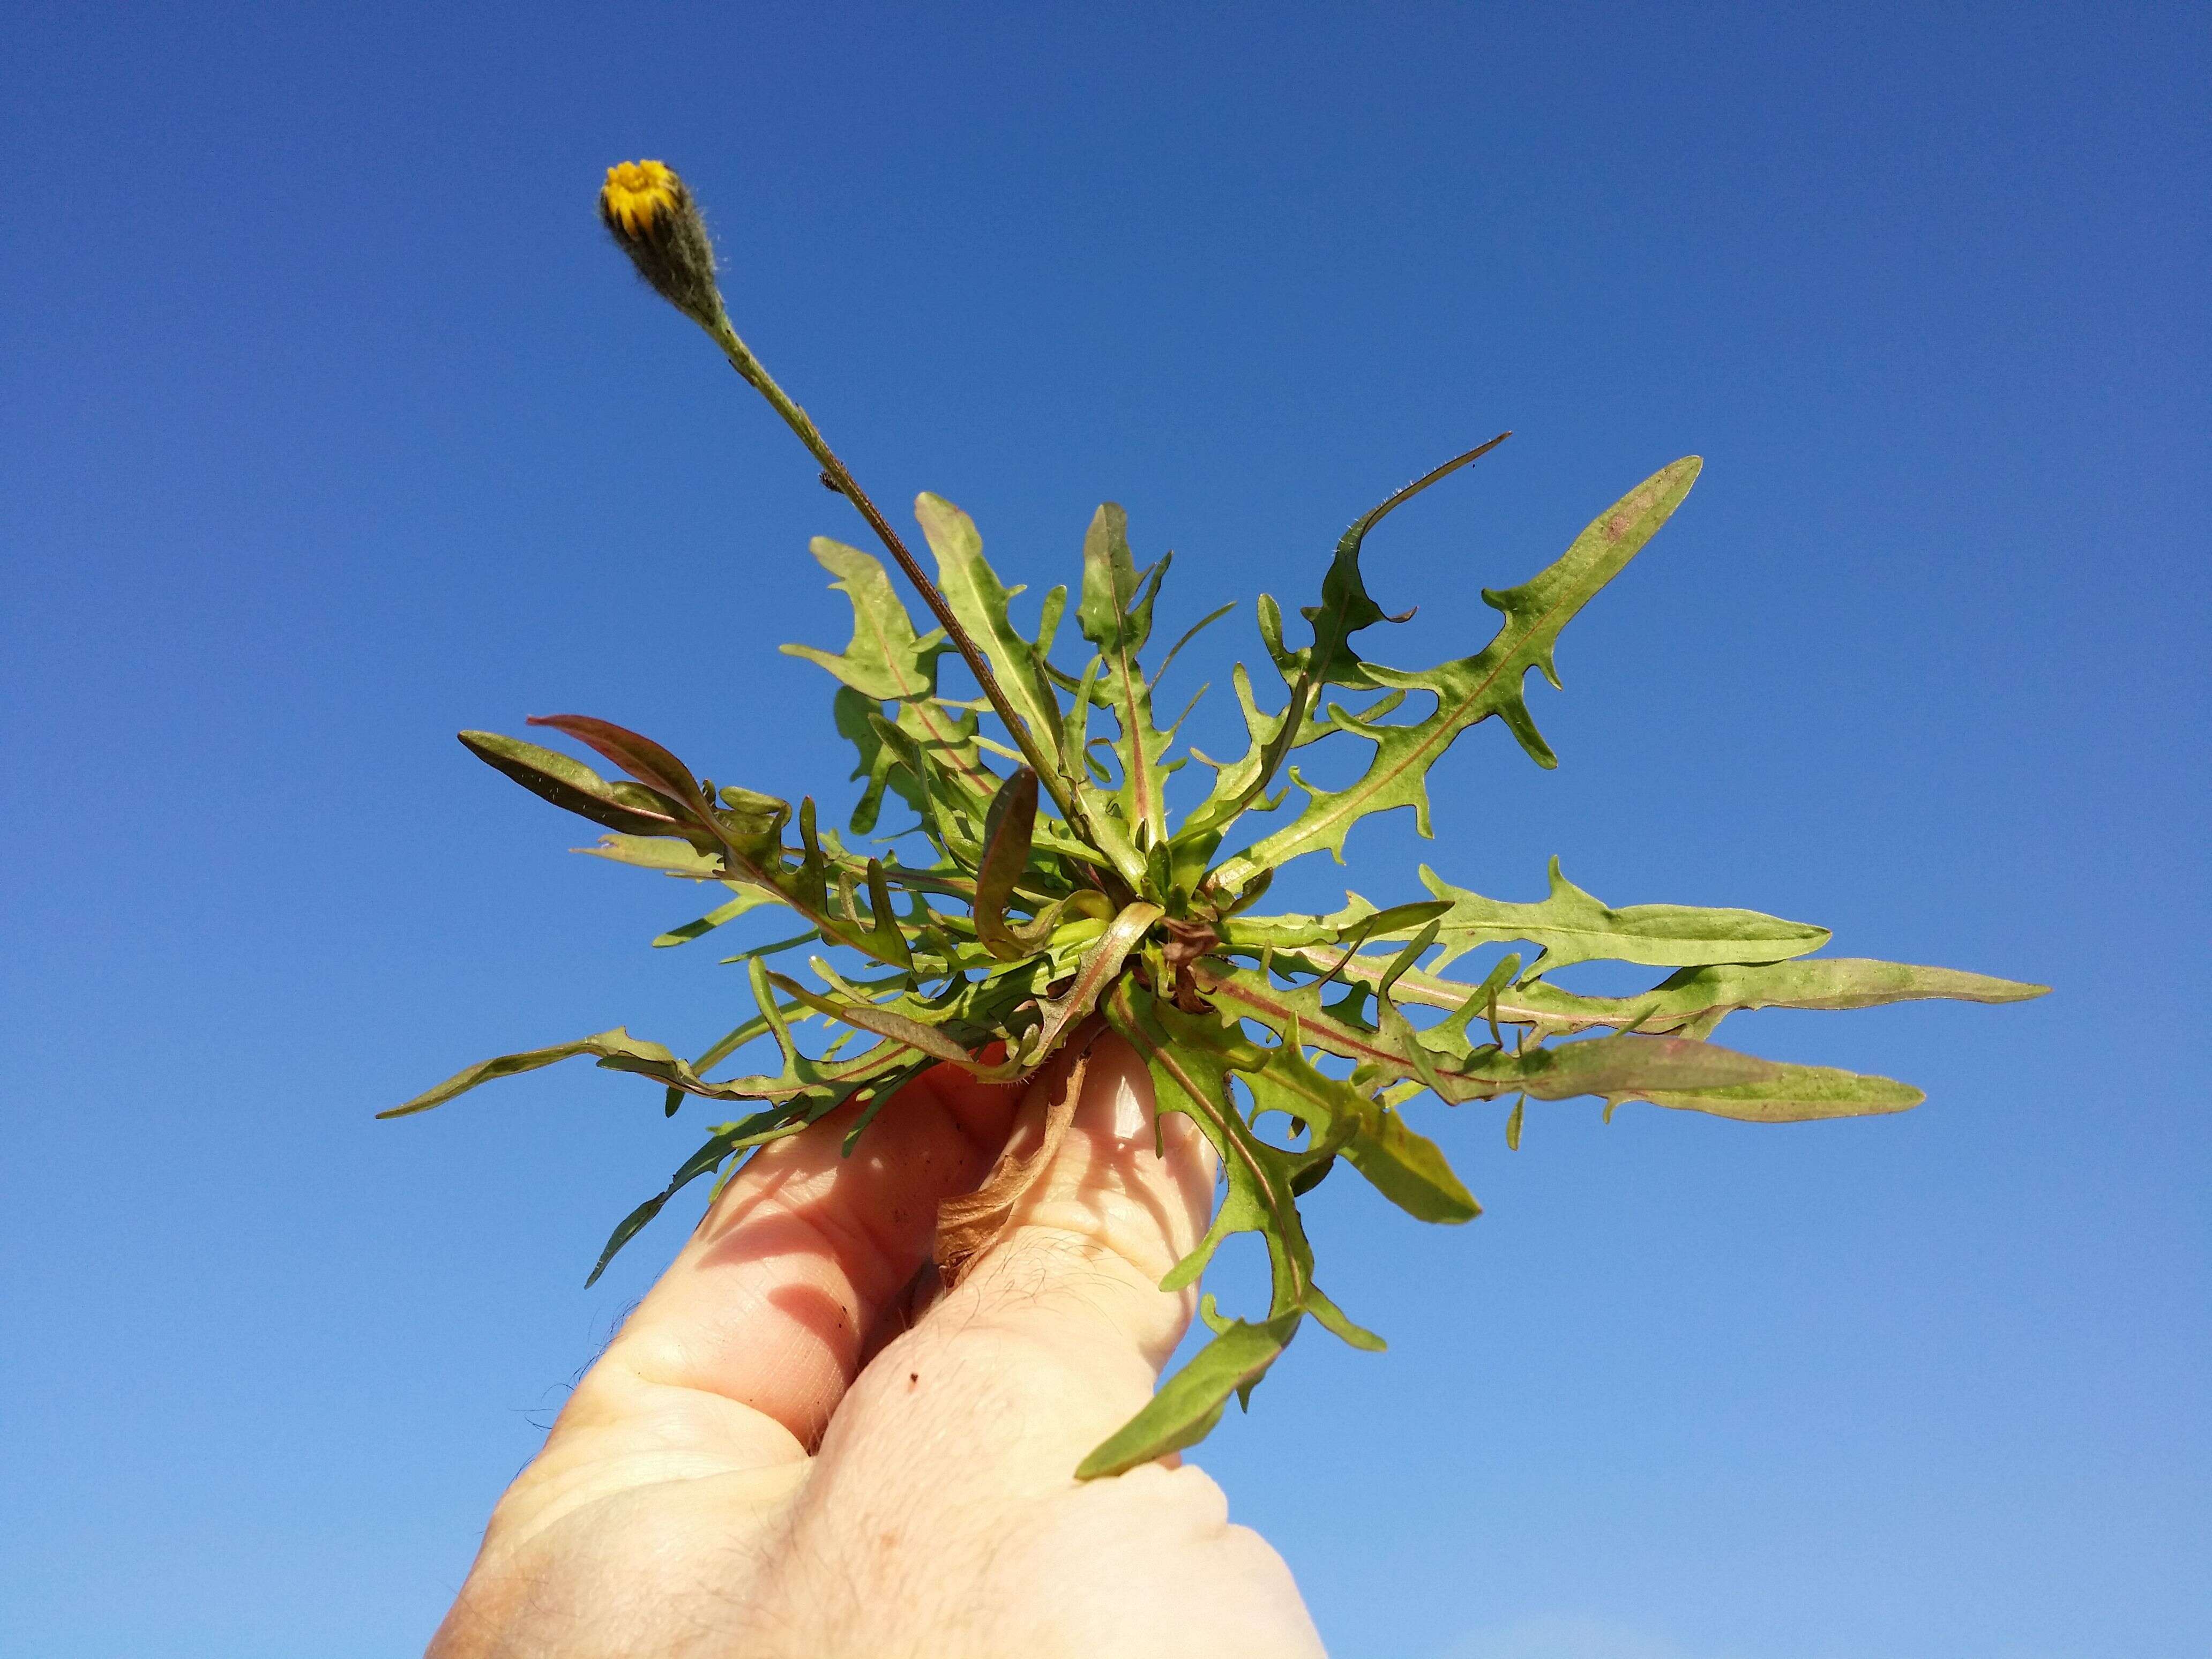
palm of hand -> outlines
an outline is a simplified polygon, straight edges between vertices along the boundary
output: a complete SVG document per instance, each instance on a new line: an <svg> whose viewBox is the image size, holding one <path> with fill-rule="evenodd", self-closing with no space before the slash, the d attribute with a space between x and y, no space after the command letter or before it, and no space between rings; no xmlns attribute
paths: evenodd
<svg viewBox="0 0 2212 1659"><path fill-rule="evenodd" d="M1139 1407L1192 1315L1191 1298L1155 1286L1203 1229L1213 1198L1212 1151L1185 1118L1164 1122L1164 1157L1156 1154L1149 1079L1125 1045L1104 1036L1094 1044L1073 1127L1000 1240L959 1284L916 1315L911 1287L927 1255L939 1202L978 1182L1004 1147L1035 1146L1063 1062L1023 1091L975 1085L948 1068L927 1075L889 1104L848 1159L840 1158L843 1115L765 1150L738 1179L581 1383L538 1456L500 1502L471 1575L431 1647L432 1659L633 1659L679 1656L975 1659L1184 1654L1282 1659L1322 1651L1285 1565L1255 1534L1229 1524L1220 1490L1196 1468L1152 1464L1114 1479L1077 1484L1076 1462Z"/></svg>

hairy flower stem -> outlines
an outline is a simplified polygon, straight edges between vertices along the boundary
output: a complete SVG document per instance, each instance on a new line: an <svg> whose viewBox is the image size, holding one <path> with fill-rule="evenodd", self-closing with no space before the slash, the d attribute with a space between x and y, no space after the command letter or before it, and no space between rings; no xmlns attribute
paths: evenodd
<svg viewBox="0 0 2212 1659"><path fill-rule="evenodd" d="M1087 829L1078 801L1066 784L1056 760L1046 757L1026 724L1015 711L980 650L936 586L883 514L828 444L806 413L780 386L731 325L725 313L706 326L737 373L770 404L823 469L823 482L854 505L913 585L947 635L1066 821L1082 833Z"/></svg>

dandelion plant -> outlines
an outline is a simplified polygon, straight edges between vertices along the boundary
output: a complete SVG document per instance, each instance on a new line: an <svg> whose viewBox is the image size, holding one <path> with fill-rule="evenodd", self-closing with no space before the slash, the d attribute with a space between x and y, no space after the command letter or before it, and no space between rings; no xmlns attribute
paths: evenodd
<svg viewBox="0 0 2212 1659"><path fill-rule="evenodd" d="M1388 617L1363 580L1363 544L1384 516L1503 442L1495 437L1396 490L1342 533L1300 627L1264 594L1255 606L1274 694L1236 666L1244 751L1220 760L1182 745L1153 690L1185 636L1148 671L1155 603L1170 561L1138 565L1120 506L1101 505L1085 534L1069 647L1059 647L1069 590L1051 589L1034 630L1018 625L972 520L951 501L924 493L915 508L933 574L732 327L699 210L672 170L649 161L611 168L599 201L603 222L647 283L702 327L807 447L825 485L854 507L928 612L921 632L878 557L827 538L811 549L852 605L854 634L842 652L786 645L835 677L834 725L856 752L859 793L842 835L815 807L708 781L658 743L586 715L532 717L611 768L512 737L471 730L460 741L526 789L600 827L598 855L726 890L727 900L659 943L693 939L763 907L789 912L791 936L741 952L755 1012L692 1060L620 1029L476 1064L386 1115L423 1111L482 1083L582 1054L663 1084L669 1113L686 1097L744 1105L614 1230L592 1275L690 1182L734 1172L752 1151L853 1104L848 1152L908 1080L941 1063L1011 1082L1110 1029L1146 1060L1161 1112L1188 1115L1218 1151L1224 1188L1211 1229L1161 1289L1194 1285L1224 1237L1257 1231L1270 1261L1269 1303L1255 1318L1200 1306L1213 1338L1076 1472L1086 1479L1120 1472L1203 1437L1234 1394L1244 1399L1309 1317L1356 1347L1382 1346L1321 1290L1299 1204L1342 1162L1419 1220L1464 1223L1480 1208L1439 1148L1408 1116L1417 1100L1510 1102L1504 1138L1517 1148L1525 1103L1587 1095L1767 1123L1893 1112L1920 1103L1920 1091L1886 1078L1748 1057L1711 1041L1729 1013L1763 1007L1844 1009L1917 998L2017 1001L2045 988L1949 969L1820 955L1829 931L1747 910L1603 902L1550 866L1548 894L1534 903L1498 901L1422 867L1420 895L1311 916L1261 908L1275 872L1303 855L1342 852L1364 818L1407 807L1430 835L1426 776L1462 732L1495 716L1538 766L1556 765L1522 693L1531 669L1559 685L1553 653L1562 629L1668 520L1698 476L1698 459L1675 460L1632 487L1528 580L1482 593L1499 626L1474 653L1415 672L1369 659L1354 642ZM937 1259L954 1276L1009 1215L1036 1160L1001 1168L940 1216ZM1559 987L1556 969L1600 958L1668 970L1643 995L1592 997ZM1365 750L1365 770L1340 790L1302 779L1295 751L1329 740ZM1171 811L1167 780L1193 761L1212 775L1203 799ZM946 696L938 672L948 652L965 664L981 701ZM775 1070L716 1076L757 1040L772 1042ZM1517 945L1477 979L1448 971L1473 950ZM862 851L887 811L912 814L915 823ZM1047 1129L1064 1125L1080 1081L1080 1052ZM811 981L769 965L811 945ZM909 863L892 846L917 830L927 857Z"/></svg>

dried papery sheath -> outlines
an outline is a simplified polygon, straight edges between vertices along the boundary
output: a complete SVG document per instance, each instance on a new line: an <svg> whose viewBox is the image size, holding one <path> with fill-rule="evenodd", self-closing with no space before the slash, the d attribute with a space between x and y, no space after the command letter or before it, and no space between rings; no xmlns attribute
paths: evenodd
<svg viewBox="0 0 2212 1659"><path fill-rule="evenodd" d="M1910 1000L2024 1001L2045 988L1939 968L1823 956L1828 928L1735 908L1603 902L1552 866L1544 897L1503 900L1423 867L1382 907L1352 893L1334 915L1264 915L1257 906L1284 866L1344 847L1369 818L1403 811L1429 832L1428 775L1462 733L1494 718L1538 766L1557 765L1524 696L1531 671L1556 686L1559 635L1668 521L1699 476L1697 457L1680 458L1636 484L1518 586L1480 592L1499 622L1472 654L1411 672L1369 659L1361 635L1401 620L1367 592L1364 546L1387 515L1498 447L1503 434L1416 478L1351 524L1321 574L1319 603L1291 613L1263 593L1254 608L1275 690L1234 667L1244 752L1216 761L1179 742L1182 716L1161 726L1153 695L1170 657L1146 659L1168 556L1141 563L1120 506L1100 506L1068 574L1024 626L969 515L933 494L916 502L935 580L723 313L704 227L680 179L659 161L610 169L600 216L649 283L696 320L805 445L824 481L856 509L930 610L924 632L873 556L824 538L813 546L854 611L846 649L785 646L835 676L834 728L856 751L855 842L897 817L875 852L847 844L815 805L704 783L688 763L636 732L579 714L534 718L612 768L488 731L462 734L471 751L527 789L606 831L592 854L711 887L711 908L653 941L679 945L769 909L775 923L735 953L752 1006L693 1060L621 1029L480 1062L386 1115L426 1110L483 1083L582 1055L659 1084L665 1101L747 1102L613 1231L597 1269L690 1182L732 1176L754 1149L848 1109L848 1153L915 1078L945 1065L993 1083L1025 1080L1073 1044L1041 1145L1001 1158L978 1190L943 1205L934 1254L951 1279L994 1248L1048 1165L1076 1107L1088 1045L1110 1029L1148 1067L1159 1115L1186 1115L1220 1154L1222 1201L1206 1237L1160 1281L1164 1291L1195 1284L1225 1237L1255 1231L1266 1245L1269 1293L1255 1320L1200 1307L1214 1338L1074 1473L1107 1478L1193 1443L1257 1385L1307 1320L1361 1349L1382 1346L1321 1289L1299 1207L1340 1164L1416 1221L1464 1224L1482 1209L1429 1130L1481 1113L1517 1152L1529 1101L1638 1102L1746 1123L1806 1122L1910 1109L1922 1093L1889 1078L1768 1060L1709 1041L1722 1019L1765 1008L1846 1010ZM1566 989L1550 975L1594 961L1668 972L1642 994L1609 998ZM1350 753L1337 788L1307 781L1296 751L1323 743ZM985 695L976 702L945 694L939 669L957 657ZM1461 957L1496 949L1486 967L1454 970ZM765 1068L731 1077L741 1052Z"/></svg>
<svg viewBox="0 0 2212 1659"><path fill-rule="evenodd" d="M647 282L678 309L711 330L723 315L712 246L698 209L679 176L660 161L647 160L620 163L609 168L598 203L602 222Z"/></svg>

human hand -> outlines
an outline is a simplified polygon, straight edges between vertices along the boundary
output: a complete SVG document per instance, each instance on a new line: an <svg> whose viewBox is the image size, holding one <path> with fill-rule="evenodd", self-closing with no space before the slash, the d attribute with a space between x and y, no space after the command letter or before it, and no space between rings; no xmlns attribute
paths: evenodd
<svg viewBox="0 0 2212 1659"><path fill-rule="evenodd" d="M851 1108L757 1154L576 1389L539 1453L496 1505L478 1559L431 1646L430 1659L658 1659L708 1655L760 1659L972 1659L1206 1654L1211 1659L1287 1659L1322 1650L1285 1565L1255 1533L1229 1524L1220 1489L1176 1458L1089 1483L1072 1478L1079 1460L1142 1406L1193 1313L1193 1293L1164 1294L1157 1282L1202 1232L1212 1206L1214 1153L1187 1116L1164 1120L1164 1157L1156 1154L1150 1079L1126 1043L1103 1034L1091 1042L1072 1124L1000 1236L941 1297L921 1293L939 1202L975 1188L1003 1152L1034 1152L1074 1055L1071 1046L1028 1087L978 1085L951 1066L927 1073L887 1104L848 1158L839 1156Z"/></svg>

